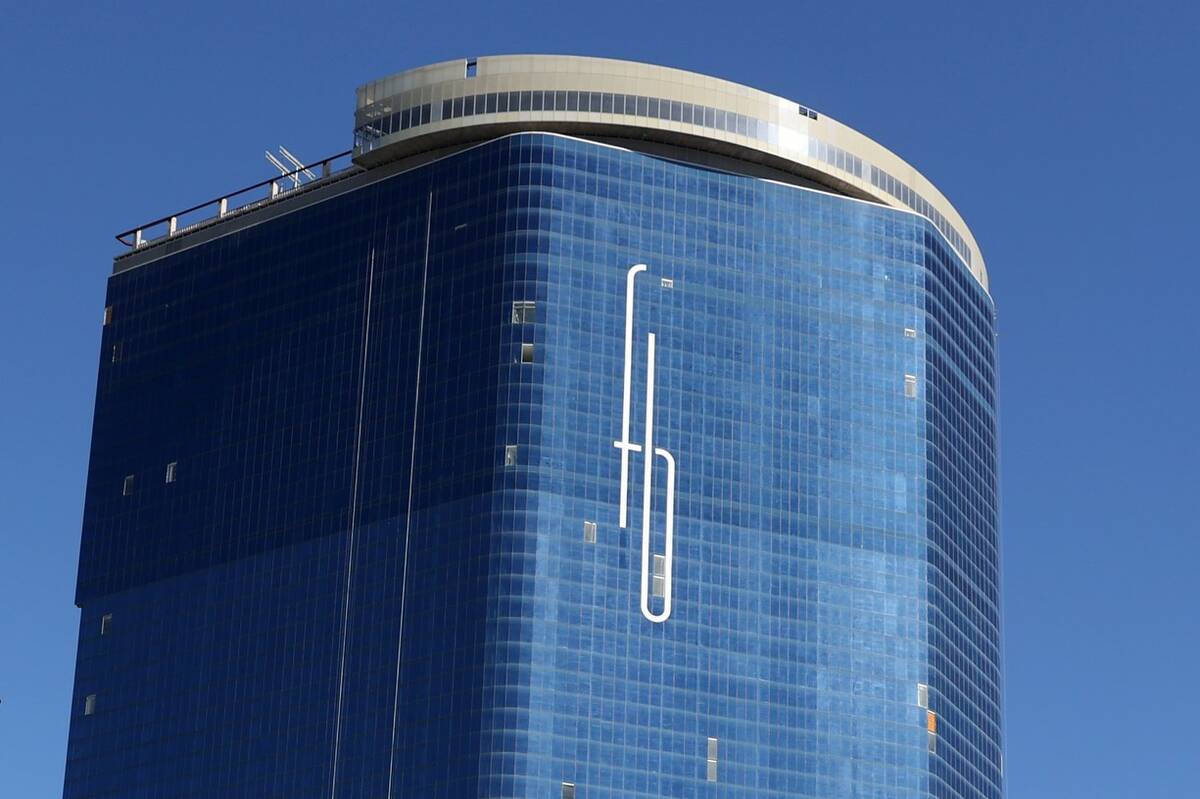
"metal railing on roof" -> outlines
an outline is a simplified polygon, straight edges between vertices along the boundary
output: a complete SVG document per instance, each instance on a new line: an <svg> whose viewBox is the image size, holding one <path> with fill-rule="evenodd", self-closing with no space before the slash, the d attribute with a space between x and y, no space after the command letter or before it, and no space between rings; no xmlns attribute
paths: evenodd
<svg viewBox="0 0 1200 799"><path fill-rule="evenodd" d="M289 195L320 183L336 173L347 171L352 165L334 168L335 162L350 158L352 151L348 150L305 165L292 171L221 196L117 234L116 240L133 250L176 236L244 210L262 205L284 195ZM302 182L302 176L319 168L319 175L316 179ZM248 198L244 196L266 188L266 196ZM195 218L196 213L207 210L212 212ZM282 185L287 180L292 180L293 186L289 187Z"/></svg>

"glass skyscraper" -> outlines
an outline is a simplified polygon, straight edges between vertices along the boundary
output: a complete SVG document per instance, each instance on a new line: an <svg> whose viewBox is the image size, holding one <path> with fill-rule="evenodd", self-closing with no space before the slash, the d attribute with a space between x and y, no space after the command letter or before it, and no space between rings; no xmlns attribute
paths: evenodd
<svg viewBox="0 0 1200 799"><path fill-rule="evenodd" d="M994 312L981 253L955 208L909 164L860 134L795 102L694 73L604 59L514 56L452 61L402 73L359 88L351 165L328 162L261 187L128 232L108 285L76 602L82 610L65 797L525 797L587 799L639 797L971 797L1003 797Z"/></svg>

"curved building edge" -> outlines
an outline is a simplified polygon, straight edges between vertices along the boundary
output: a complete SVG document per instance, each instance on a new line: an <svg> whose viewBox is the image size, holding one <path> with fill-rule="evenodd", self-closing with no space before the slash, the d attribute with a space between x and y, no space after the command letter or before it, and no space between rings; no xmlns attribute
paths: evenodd
<svg viewBox="0 0 1200 799"><path fill-rule="evenodd" d="M670 146L680 151L746 162L800 178L841 194L922 214L939 230L985 290L989 289L987 270L976 240L958 211L930 181L903 159L854 129L793 101L729 81L684 70L616 59L553 55L502 55L447 61L408 70L364 84L356 90L354 162L367 169L394 160L436 152L514 132L544 131Z"/></svg>

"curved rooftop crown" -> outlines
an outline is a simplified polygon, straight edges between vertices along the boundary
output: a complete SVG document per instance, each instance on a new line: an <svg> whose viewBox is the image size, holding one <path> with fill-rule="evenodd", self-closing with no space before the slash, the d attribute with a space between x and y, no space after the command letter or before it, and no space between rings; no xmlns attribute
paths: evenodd
<svg viewBox="0 0 1200 799"><path fill-rule="evenodd" d="M791 173L847 195L913 211L928 218L942 233L986 290L987 272L973 236L951 202L909 163L859 132L795 102L728 81L676 69L619 60L571 56L519 55L457 60L417 68L365 84L357 90L354 161L365 166L519 131L539 130L657 142L736 158Z"/></svg>

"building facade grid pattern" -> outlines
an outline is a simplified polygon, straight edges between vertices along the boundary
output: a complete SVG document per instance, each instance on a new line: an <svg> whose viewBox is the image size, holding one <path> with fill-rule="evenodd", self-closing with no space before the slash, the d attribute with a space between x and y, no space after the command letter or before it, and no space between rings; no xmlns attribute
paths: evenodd
<svg viewBox="0 0 1200 799"><path fill-rule="evenodd" d="M993 317L991 301L928 220L890 208L672 162L563 136L526 133L497 140L113 276L109 286L78 595L83 610L66 797L120 796L131 783L141 796L552 797L568 782L580 797L1002 797ZM638 610L642 480L630 480L628 528L617 521L626 273L645 262L635 306L632 417L640 432L647 384L646 335L657 335L655 438L678 462L672 616L655 625ZM664 529L663 471L653 471L652 529Z"/></svg>

